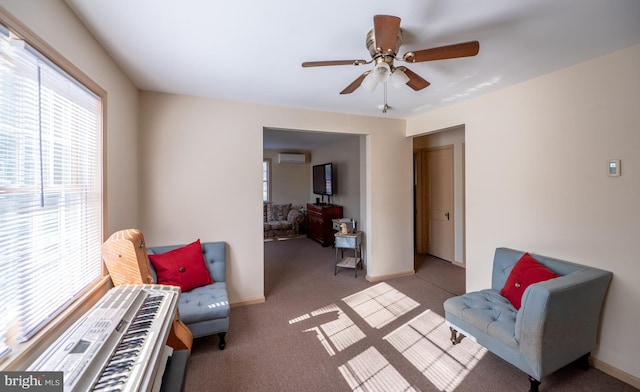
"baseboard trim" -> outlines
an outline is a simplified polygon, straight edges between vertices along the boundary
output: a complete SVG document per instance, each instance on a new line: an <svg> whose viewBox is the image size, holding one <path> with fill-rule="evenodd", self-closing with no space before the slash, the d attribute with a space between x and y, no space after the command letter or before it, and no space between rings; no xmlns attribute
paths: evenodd
<svg viewBox="0 0 640 392"><path fill-rule="evenodd" d="M302 235L289 236L283 237L275 237L263 238L263 242L278 241L283 241L295 239L305 238L308 237L304 234L300 234Z"/></svg>
<svg viewBox="0 0 640 392"><path fill-rule="evenodd" d="M262 297L258 297L230 303L230 307L232 308L245 306L258 304L263 303L265 302L265 298L263 295Z"/></svg>
<svg viewBox="0 0 640 392"><path fill-rule="evenodd" d="M366 278L368 281L373 283L383 281L390 279L391 279L415 275L415 270L411 269L413 270L393 274L374 276L367 275Z"/></svg>
<svg viewBox="0 0 640 392"><path fill-rule="evenodd" d="M636 377L617 368L592 356L591 359L592 366L597 369L634 387L640 389L640 378Z"/></svg>

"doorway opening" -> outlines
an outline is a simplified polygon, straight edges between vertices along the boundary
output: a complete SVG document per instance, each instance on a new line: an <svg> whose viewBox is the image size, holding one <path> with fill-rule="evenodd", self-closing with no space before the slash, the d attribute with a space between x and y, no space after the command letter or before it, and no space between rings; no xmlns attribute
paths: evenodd
<svg viewBox="0 0 640 392"><path fill-rule="evenodd" d="M296 241L285 241L278 248L287 249L287 244L291 244L291 254L286 257L295 255L296 244L303 242L311 242L312 248L320 252L332 248L325 248L318 242L310 223L308 209L321 201L327 201L333 205L341 207L343 216L354 219L360 227L365 224L366 200L364 190L366 186L366 135L349 133L263 127L263 160L271 160L269 176L269 199L265 201L263 186L263 220L265 224L265 245L285 239L292 239ZM298 229L291 238L283 238L279 235L267 238L267 205L276 206L284 206L292 210L299 211L302 215L302 221ZM331 196L321 196L315 193L313 187L313 166L331 163L334 189ZM307 158L296 163L282 162L278 157L282 154L304 154ZM265 285L265 296L275 289L272 285ZM265 267L265 282L267 271Z"/></svg>
<svg viewBox="0 0 640 392"><path fill-rule="evenodd" d="M464 187L464 153L465 129L462 125L426 135L418 136L413 139L414 175L414 247L416 255L430 255L464 267L465 261L465 243L464 234L465 230Z"/></svg>

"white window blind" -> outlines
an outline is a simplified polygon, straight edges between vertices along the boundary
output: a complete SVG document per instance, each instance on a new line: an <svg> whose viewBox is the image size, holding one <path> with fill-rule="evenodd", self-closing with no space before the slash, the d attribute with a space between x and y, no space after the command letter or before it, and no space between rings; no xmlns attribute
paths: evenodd
<svg viewBox="0 0 640 392"><path fill-rule="evenodd" d="M5 28L0 25L0 299L0 356L8 351L3 338L7 338L7 330L17 331L16 342L26 341L76 298L83 290L101 276L102 210L102 151L101 102L99 98L22 41L11 38Z"/></svg>
<svg viewBox="0 0 640 392"><path fill-rule="evenodd" d="M270 170L270 160L266 159L267 160L263 160L263 170L262 168L263 174L262 182L263 188L263 202L271 201L270 200L270 177L271 179Z"/></svg>

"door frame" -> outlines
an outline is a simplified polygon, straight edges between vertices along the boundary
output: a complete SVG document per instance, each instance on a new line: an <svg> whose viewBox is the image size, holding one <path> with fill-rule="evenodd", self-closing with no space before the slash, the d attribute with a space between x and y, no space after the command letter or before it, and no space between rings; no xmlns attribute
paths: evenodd
<svg viewBox="0 0 640 392"><path fill-rule="evenodd" d="M451 152L451 159L450 164L451 188L450 213L452 216L450 233L446 233L450 237L452 246L450 255L444 258L453 263L455 260L455 218L457 213L455 203L455 177L454 169L455 161L454 157L455 153L455 149L453 144L446 145L414 149L414 240L416 253L421 254L429 254L430 249L431 223L429 204L429 200L431 200L429 174L427 167L423 160L427 159L428 154L439 151L447 150Z"/></svg>
<svg viewBox="0 0 640 392"><path fill-rule="evenodd" d="M413 141L412 156L414 165L412 166L414 179L413 185L414 221L414 252L418 255L418 249L416 241L416 211L417 206L416 193L416 152L422 149L439 147L449 145L454 145L454 192L455 204L454 204L456 216L454 217L455 227L455 259L453 264L464 268L466 265L466 146L465 125L461 124L457 126L423 134L415 135L412 137Z"/></svg>

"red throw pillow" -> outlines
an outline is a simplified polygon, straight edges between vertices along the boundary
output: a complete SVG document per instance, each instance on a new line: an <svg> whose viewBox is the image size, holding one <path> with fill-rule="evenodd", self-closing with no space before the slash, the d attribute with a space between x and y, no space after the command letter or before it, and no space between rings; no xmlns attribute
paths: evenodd
<svg viewBox="0 0 640 392"><path fill-rule="evenodd" d="M516 309L520 309L522 296L527 287L533 284L561 276L547 268L535 260L529 253L525 253L514 266L507 279L503 287L500 291L500 294L511 302Z"/></svg>
<svg viewBox="0 0 640 392"><path fill-rule="evenodd" d="M183 292L202 286L213 283L203 257L201 244L199 238L198 240L183 247L161 254L149 255L150 260L156 270L158 283L161 284L179 286Z"/></svg>

